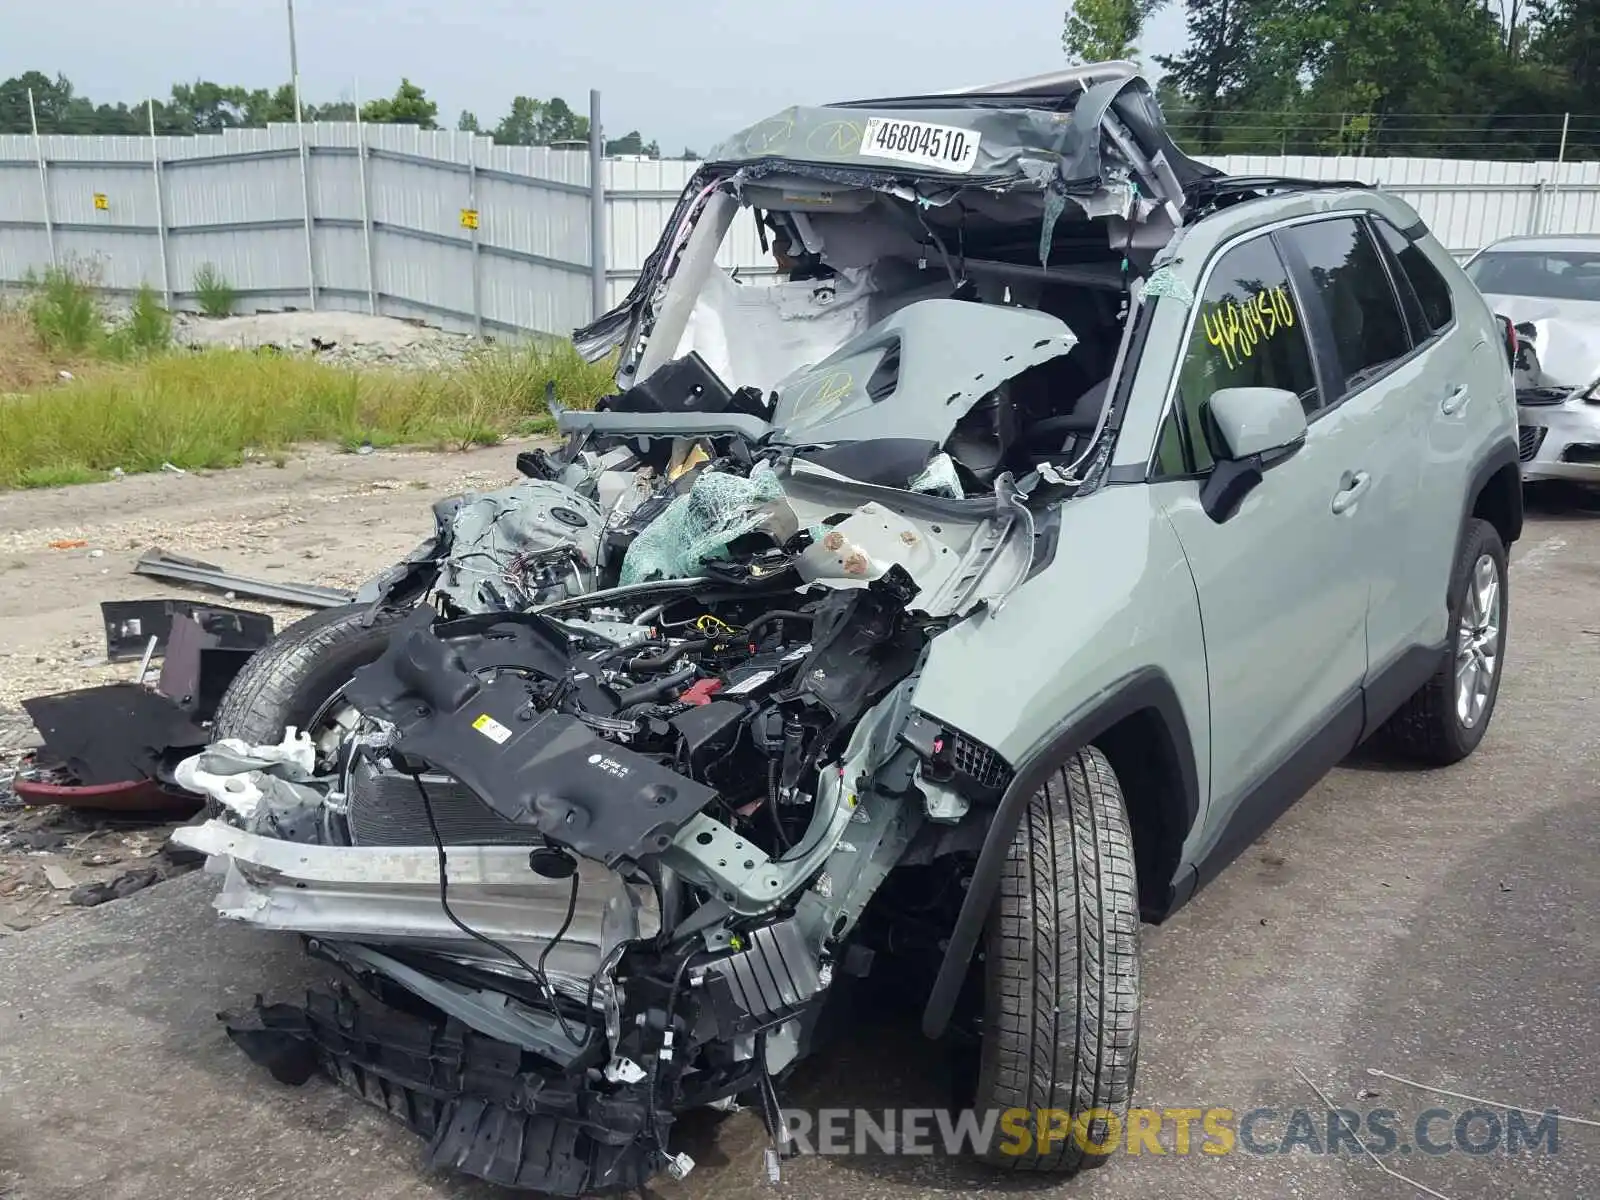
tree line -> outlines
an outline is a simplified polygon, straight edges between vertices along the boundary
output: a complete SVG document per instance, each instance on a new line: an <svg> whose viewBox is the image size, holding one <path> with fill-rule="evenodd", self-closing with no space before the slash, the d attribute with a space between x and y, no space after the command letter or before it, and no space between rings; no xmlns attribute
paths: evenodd
<svg viewBox="0 0 1600 1200"><path fill-rule="evenodd" d="M1181 3L1186 20L1187 42L1179 53L1154 57L1162 73L1159 97L1176 140L1190 150L1213 153L1398 154L1453 157L1553 158L1564 149L1567 158L1600 158L1600 0L1217 0L1075 0L1065 19L1062 45L1073 62L1137 57L1145 23L1167 3Z"/></svg>
<svg viewBox="0 0 1600 1200"><path fill-rule="evenodd" d="M79 93L65 76L29 71L0 83L0 133L31 133L30 90L40 134L89 134L140 135L149 133L152 117L158 135L216 134L230 128L250 128L296 120L294 89L288 83L273 89L223 85L208 81L174 84L167 97L135 102L98 103ZM489 134L501 145L548 145L560 142L588 142L590 120L558 96L547 100L515 96L508 113L493 126L483 127L474 112L461 112L455 129ZM403 78L393 94L361 104L360 118L365 122L414 125L439 130L439 107L418 84ZM604 143L605 154L663 157L658 143L634 130ZM353 121L358 116L353 101L311 103L302 98L301 112L304 120ZM698 158L695 152L685 149L680 158Z"/></svg>

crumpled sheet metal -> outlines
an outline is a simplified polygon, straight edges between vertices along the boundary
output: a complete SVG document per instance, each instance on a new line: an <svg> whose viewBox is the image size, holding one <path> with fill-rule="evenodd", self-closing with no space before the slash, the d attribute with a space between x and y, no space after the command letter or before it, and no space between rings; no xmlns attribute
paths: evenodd
<svg viewBox="0 0 1600 1200"><path fill-rule="evenodd" d="M724 472L705 472L698 476L687 493L677 498L637 536L627 551L620 574L620 583L625 585L657 579L687 578L699 574L705 563L725 557L728 544L775 521L779 513L771 507L784 499L783 489L771 468L762 463L746 477Z"/></svg>

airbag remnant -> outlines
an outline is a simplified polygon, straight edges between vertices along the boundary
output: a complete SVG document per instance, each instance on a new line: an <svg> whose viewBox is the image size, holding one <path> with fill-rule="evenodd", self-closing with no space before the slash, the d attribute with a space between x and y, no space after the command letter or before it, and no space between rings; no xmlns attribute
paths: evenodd
<svg viewBox="0 0 1600 1200"><path fill-rule="evenodd" d="M776 513L763 507L782 501L784 493L773 470L762 464L745 477L730 473L708 471L696 478L689 492L675 499L665 511L640 532L627 551L619 579L625 585L660 578L683 578L697 575L706 562L723 558L729 544L773 521Z"/></svg>

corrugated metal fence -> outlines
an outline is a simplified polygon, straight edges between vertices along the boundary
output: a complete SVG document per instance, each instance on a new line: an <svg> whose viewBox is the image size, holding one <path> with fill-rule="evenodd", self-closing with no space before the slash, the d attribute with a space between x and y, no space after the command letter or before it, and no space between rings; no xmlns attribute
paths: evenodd
<svg viewBox="0 0 1600 1200"><path fill-rule="evenodd" d="M603 167L606 259L595 265L590 258L591 184L588 155L581 151L494 145L486 136L401 126L311 122L301 132L293 124L200 137L0 136L0 285L14 285L54 264L75 264L108 290L126 292L148 283L180 308L196 308L195 272L209 262L238 293L240 311L314 307L382 313L465 331L566 333L592 316L591 273L603 270L609 303L626 293L697 163L607 160ZM1505 234L1600 231L1600 164L1247 156L1213 160L1230 173L1355 179L1378 184L1411 202L1450 249L1463 255ZM722 256L723 265L757 272L771 267L749 222L738 222Z"/></svg>

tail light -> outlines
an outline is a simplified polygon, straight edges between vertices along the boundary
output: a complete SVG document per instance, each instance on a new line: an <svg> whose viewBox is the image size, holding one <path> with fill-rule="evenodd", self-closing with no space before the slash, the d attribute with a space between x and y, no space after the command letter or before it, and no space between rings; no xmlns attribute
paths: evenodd
<svg viewBox="0 0 1600 1200"><path fill-rule="evenodd" d="M1511 319L1503 315L1496 314L1497 318L1503 327L1503 332L1507 355L1508 365L1514 372L1516 367L1520 344L1515 325Z"/></svg>

